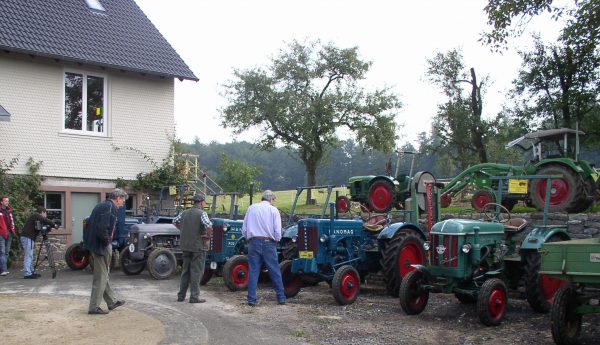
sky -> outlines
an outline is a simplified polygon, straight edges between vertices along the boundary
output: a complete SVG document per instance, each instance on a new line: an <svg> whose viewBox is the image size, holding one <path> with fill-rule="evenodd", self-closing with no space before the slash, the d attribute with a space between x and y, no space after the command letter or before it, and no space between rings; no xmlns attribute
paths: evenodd
<svg viewBox="0 0 600 345"><path fill-rule="evenodd" d="M516 76L520 63L516 49L524 49L530 41L529 36L511 41L510 49L501 54L492 52L478 41L481 32L487 28L483 8L487 2L480 0L373 0L302 0L134 0L197 76L199 82L175 80L175 116L177 137L184 142L190 143L197 137L201 143L243 141L255 142L261 134L256 130L249 130L237 136L221 125L219 110L228 105L221 95L227 82L233 79L233 70L267 66L270 60L293 39L310 41L318 39L325 43L331 42L339 48L357 47L361 58L373 63L366 78L367 87L380 88L389 86L404 104L396 119L400 126L398 146L408 142L416 143L418 132L429 132L438 105L444 101L439 89L425 79L426 61L437 53L460 47L467 68L474 67L479 79L487 75L491 82L484 100L484 117L492 118L501 109L504 94ZM542 38L556 37L556 24L544 18L535 18L527 27L532 31L542 31Z"/></svg>

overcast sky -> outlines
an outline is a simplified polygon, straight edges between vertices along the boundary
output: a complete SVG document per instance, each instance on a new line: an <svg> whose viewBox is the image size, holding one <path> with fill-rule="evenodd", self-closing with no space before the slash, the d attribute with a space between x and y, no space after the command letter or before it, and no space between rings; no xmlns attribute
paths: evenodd
<svg viewBox="0 0 600 345"><path fill-rule="evenodd" d="M192 142L196 135L203 143L239 140L256 141L258 134L255 130L235 137L231 132L221 127L218 110L227 104L220 95L223 90L222 85L231 79L233 68L243 69L264 66L291 40L320 39L323 43L332 42L339 48L359 47L360 58L374 62L367 76L368 83L376 87L390 86L404 104L396 121L401 125L399 145L407 141L415 142L418 132L428 131L438 103L443 101L439 91L425 80L426 59L431 58L439 51L461 48L467 67L474 67L479 79L488 74L492 82L484 101L484 116L492 117L501 109L502 95L516 75L520 62L514 48L523 48L528 40L512 40L512 49L499 56L478 42L479 35L486 27L486 18L483 11L486 1L476 0L423 0L417 1L395 0L305 0L301 1L281 0L135 0L144 12L180 55L201 81L175 81L175 115L177 136L185 142ZM533 30L545 30L547 38L556 34L555 24L547 20L536 19L528 26Z"/></svg>

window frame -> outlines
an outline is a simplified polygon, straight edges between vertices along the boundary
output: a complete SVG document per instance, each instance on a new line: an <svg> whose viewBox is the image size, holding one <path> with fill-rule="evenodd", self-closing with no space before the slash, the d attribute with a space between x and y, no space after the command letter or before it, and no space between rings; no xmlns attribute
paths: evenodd
<svg viewBox="0 0 600 345"><path fill-rule="evenodd" d="M108 76L103 73L99 73L82 70L66 68L67 69L63 69L61 82L62 88L62 108L61 127L63 133L99 137L109 137L109 122L108 99ZM65 128L66 110L66 84L65 82L67 73L82 75L83 80L82 87L82 128L81 130ZM103 132L87 131L87 110L84 112L83 110L87 109L87 93L88 85L87 80L88 76L103 78L103 100L102 104L103 110Z"/></svg>
<svg viewBox="0 0 600 345"><path fill-rule="evenodd" d="M44 192L43 200L43 204L46 209L48 213L53 212L59 211L61 215L60 219L61 225L64 229L65 215L65 193L63 192L45 191L47 192ZM48 194L57 195L61 196L60 197L61 208L59 209L53 208L49 208L48 205ZM50 218L50 216L47 217Z"/></svg>

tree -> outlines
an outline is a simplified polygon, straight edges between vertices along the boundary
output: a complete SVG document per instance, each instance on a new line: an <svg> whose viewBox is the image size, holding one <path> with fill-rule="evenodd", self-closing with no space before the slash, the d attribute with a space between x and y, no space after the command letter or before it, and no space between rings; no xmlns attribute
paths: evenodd
<svg viewBox="0 0 600 345"><path fill-rule="evenodd" d="M295 152L303 163L309 185L316 185L316 171L325 155L338 141L336 132L341 128L345 128L356 134L358 142L368 147L390 152L394 146L396 126L394 120L401 103L386 87L368 93L358 83L364 79L371 63L360 60L357 47L341 49L330 44L322 45L319 41L303 44L294 40L272 60L268 67L234 71L235 79L225 86L225 96L230 104L221 111L222 124L240 133L252 127L260 129L261 135L257 142L261 149L271 150L281 144Z"/></svg>
<svg viewBox="0 0 600 345"><path fill-rule="evenodd" d="M489 31L481 34L481 41L497 50L505 47L509 37L518 37L523 33L530 19L543 13L551 13L553 20L564 19L565 26L561 33L561 41L573 44L584 45L591 45L593 50L599 43L600 11L600 0L592 0L563 1L545 0L489 0L484 10L488 18Z"/></svg>
<svg viewBox="0 0 600 345"><path fill-rule="evenodd" d="M434 121L433 128L434 135L440 138L439 143L434 149L452 158L463 169L475 162L483 163L488 161L485 144L490 128L490 123L482 119L483 103L482 91L487 81L487 77L478 82L474 67L466 70L461 52L456 48L445 53L437 53L435 57L427 60L428 68L426 73L430 81L440 87L447 99L445 103L438 106L438 112Z"/></svg>
<svg viewBox="0 0 600 345"><path fill-rule="evenodd" d="M590 130L594 130L593 123L598 120L589 117L597 117L598 101L598 96L600 92L600 77L598 73L600 65L600 54L577 46L570 46L563 44L545 44L536 36L534 50L520 53L524 63L514 84L513 97L518 104L516 111L516 116L527 119L531 122L536 123L537 127L554 128L564 127L569 128L575 128L576 123L585 124L591 124Z"/></svg>
<svg viewBox="0 0 600 345"><path fill-rule="evenodd" d="M230 159L226 154L222 154L219 163L220 174L216 182L225 189L224 190L232 192L239 192L242 198L250 189L250 184L254 183L255 190L260 190L260 182L256 181L257 176L260 175L261 171L260 167L253 167L241 161Z"/></svg>

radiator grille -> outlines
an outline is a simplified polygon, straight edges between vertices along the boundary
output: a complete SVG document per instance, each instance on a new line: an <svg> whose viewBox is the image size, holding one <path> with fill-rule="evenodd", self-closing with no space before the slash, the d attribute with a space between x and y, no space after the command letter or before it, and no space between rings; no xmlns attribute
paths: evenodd
<svg viewBox="0 0 600 345"><path fill-rule="evenodd" d="M458 266L458 236L438 235L433 235L433 249L434 257L433 261L434 265L446 267L450 267L454 268Z"/></svg>
<svg viewBox="0 0 600 345"><path fill-rule="evenodd" d="M299 229L298 236L298 249L301 251L313 251L313 254L316 255L319 247L318 228L312 226L310 227L303 227Z"/></svg>

